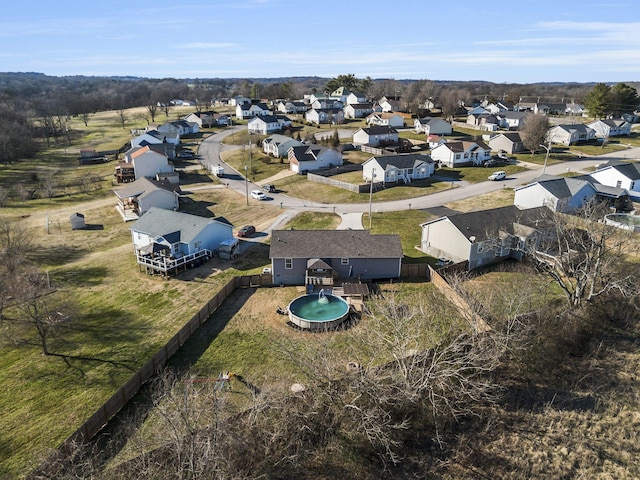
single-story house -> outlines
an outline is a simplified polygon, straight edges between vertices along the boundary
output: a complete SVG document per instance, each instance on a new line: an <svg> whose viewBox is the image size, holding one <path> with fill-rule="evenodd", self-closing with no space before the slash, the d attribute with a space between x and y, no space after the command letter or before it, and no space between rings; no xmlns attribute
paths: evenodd
<svg viewBox="0 0 640 480"><path fill-rule="evenodd" d="M345 114L345 118L364 118L373 112L373 104L369 103L354 103L352 104L347 104L343 109Z"/></svg>
<svg viewBox="0 0 640 480"><path fill-rule="evenodd" d="M304 145L304 143L291 137L279 134L273 134L263 140L263 149L264 153L271 155L277 158L287 157L289 148L296 147Z"/></svg>
<svg viewBox="0 0 640 480"><path fill-rule="evenodd" d="M363 174L363 180L367 182L380 182L384 184L397 182L401 181L406 184L411 182L412 179L422 179L430 177L435 172L435 164L429 154L422 154L413 153L409 154L389 155L371 157L362 164Z"/></svg>
<svg viewBox="0 0 640 480"><path fill-rule="evenodd" d="M207 218L160 208L152 207L130 227L132 236L133 248L138 264L159 273L169 274L181 268L206 260L212 256L222 241L233 237L233 225L223 218Z"/></svg>
<svg viewBox="0 0 640 480"><path fill-rule="evenodd" d="M389 126L395 128L400 128L404 126L404 118L396 113L392 112L374 112L366 117L366 121L367 125L372 126Z"/></svg>
<svg viewBox="0 0 640 480"><path fill-rule="evenodd" d="M492 209L444 216L422 224L421 242L420 249L425 253L434 257L447 259L455 263L468 262L468 269L470 270L510 258L521 260L525 246L534 248L549 231L548 222L551 212L546 206L521 210L514 205Z"/></svg>
<svg viewBox="0 0 640 480"><path fill-rule="evenodd" d="M544 206L553 211L562 212L571 212L581 207L588 201L596 195L596 190L592 184L587 181L569 177L543 177L537 181L521 187L515 188L514 193L514 205L519 208L524 209Z"/></svg>
<svg viewBox="0 0 640 480"><path fill-rule="evenodd" d="M240 119L245 119L254 117L258 116L271 115L272 113L266 104L261 102L252 102L241 103L236 106L236 117Z"/></svg>
<svg viewBox="0 0 640 480"><path fill-rule="evenodd" d="M167 182L162 182L144 177L142 177L113 192L119 200L116 208L125 221L136 220L151 208L153 207L171 210L179 210L179 196L180 186Z"/></svg>
<svg viewBox="0 0 640 480"><path fill-rule="evenodd" d="M514 111L503 111L495 114L499 127L503 129L512 130L520 130L523 128L527 118L530 114L528 112Z"/></svg>
<svg viewBox="0 0 640 480"><path fill-rule="evenodd" d="M524 151L523 140L519 132L510 132L508 133L502 133L491 136L487 143L492 151L503 151L510 154L518 153Z"/></svg>
<svg viewBox="0 0 640 480"><path fill-rule="evenodd" d="M431 156L433 160L441 163L449 167L465 166L472 165L481 165L487 160L491 160L491 148L483 142L463 141L458 141L454 142L448 142L440 144L431 150Z"/></svg>
<svg viewBox="0 0 640 480"><path fill-rule="evenodd" d="M172 132L160 132L157 130L150 130L142 134L134 137L131 141L131 146L134 147L141 145L144 141L147 144L156 144L169 143L173 145L178 145L180 142L180 136L177 130Z"/></svg>
<svg viewBox="0 0 640 480"><path fill-rule="evenodd" d="M291 171L301 174L311 171L343 165L343 157L341 153L333 149L316 145L303 145L290 147L287 153Z"/></svg>
<svg viewBox="0 0 640 480"><path fill-rule="evenodd" d="M289 285L332 285L336 283L399 278L403 253L400 237L395 234L372 234L367 230L274 230L272 234L269 253L274 284Z"/></svg>
<svg viewBox="0 0 640 480"><path fill-rule="evenodd" d="M286 114L297 114L306 112L309 107L305 102L301 101L281 101L277 103L276 109L280 112Z"/></svg>
<svg viewBox="0 0 640 480"><path fill-rule="evenodd" d="M327 97L317 96L311 101L309 106L313 109L322 109L320 110L328 109L332 109L336 108L342 110L344 106L344 102L338 98L332 97Z"/></svg>
<svg viewBox="0 0 640 480"><path fill-rule="evenodd" d="M589 176L598 182L603 185L625 189L634 201L640 201L640 163L636 162L619 162L615 161L603 166L590 173Z"/></svg>
<svg viewBox="0 0 640 480"><path fill-rule="evenodd" d="M265 135L280 131L284 128L291 125L291 121L288 117L281 115L264 115L255 117L248 121L247 126L249 132Z"/></svg>
<svg viewBox="0 0 640 480"><path fill-rule="evenodd" d="M573 125L557 125L549 129L547 137L551 143L563 144L567 146L581 142L587 142L596 139L596 131L585 124L575 124Z"/></svg>
<svg viewBox="0 0 640 480"><path fill-rule="evenodd" d="M632 125L628 122L622 119L606 119L602 120L597 120L586 125L596 131L596 137L603 138L607 138L617 136L627 136L631 134Z"/></svg>
<svg viewBox="0 0 640 480"><path fill-rule="evenodd" d="M185 120L177 120L175 121L167 122L157 127L157 130L162 133L173 134L177 132L179 137L187 135L195 134L199 133L199 124L196 122L192 122Z"/></svg>
<svg viewBox="0 0 640 480"><path fill-rule="evenodd" d="M344 113L342 108L313 108L306 111L305 114L305 120L311 123L320 124L330 123L331 124L339 124L344 122Z"/></svg>
<svg viewBox="0 0 640 480"><path fill-rule="evenodd" d="M424 133L427 135L452 135L452 125L448 122L440 118L428 117L414 119L414 129L416 133Z"/></svg>
<svg viewBox="0 0 640 480"><path fill-rule="evenodd" d="M362 145L377 146L381 144L394 144L398 142L398 134L397 130L389 126L373 126L365 128L361 128L356 131L353 136L353 144L358 145Z"/></svg>
<svg viewBox="0 0 640 480"><path fill-rule="evenodd" d="M439 145L443 143L446 143L447 141L446 139L438 135L428 135L427 138L427 144L430 149L432 149Z"/></svg>

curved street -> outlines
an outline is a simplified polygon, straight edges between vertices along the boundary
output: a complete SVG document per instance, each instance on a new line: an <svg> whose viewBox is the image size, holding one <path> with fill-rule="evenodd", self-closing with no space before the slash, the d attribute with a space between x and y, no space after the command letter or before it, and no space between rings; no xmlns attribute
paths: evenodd
<svg viewBox="0 0 640 480"><path fill-rule="evenodd" d="M540 176L543 168L536 164L527 164L528 170L507 176L506 180L499 182L486 181L477 183L453 182L455 188L423 196L384 202L373 202L371 212L383 212L434 208L450 202L462 200L477 196L508 187L513 187L530 183ZM247 185L249 191L261 188L249 180L245 186L245 177L223 161L220 155L223 151L240 147L222 144L224 138L247 127L240 125L213 135L204 140L199 149L200 163L209 170L212 165L222 165L226 171L224 181L229 187L245 197ZM308 201L283 194L270 194L275 204L289 210L306 211L334 212L343 218L343 223L339 228L362 229L361 214L369 212L369 203L349 204L328 204ZM569 171L580 172L611 160L626 160L640 157L640 148L630 148L623 151L559 163L552 165L547 165L545 173L549 175L559 175ZM293 212L289 212L286 216L291 217Z"/></svg>

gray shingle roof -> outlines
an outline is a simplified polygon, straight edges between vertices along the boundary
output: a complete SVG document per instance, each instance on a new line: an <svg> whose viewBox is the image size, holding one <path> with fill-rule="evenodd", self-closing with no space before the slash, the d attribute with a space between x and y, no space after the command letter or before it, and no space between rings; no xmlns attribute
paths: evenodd
<svg viewBox="0 0 640 480"><path fill-rule="evenodd" d="M546 207L538 207L521 210L513 205L474 212L462 213L448 216L423 224L424 225L440 221L444 218L448 219L454 226L468 238L472 236L475 237L476 241L481 241L496 238L496 231L501 230L513 234L517 224L535 227L542 224L549 218L551 211Z"/></svg>
<svg viewBox="0 0 640 480"><path fill-rule="evenodd" d="M154 207L152 207L130 227L131 230L141 232L153 237L163 236L175 232L180 232L180 237L183 242L188 243L194 238L210 223L223 223L218 220L198 216Z"/></svg>
<svg viewBox="0 0 640 480"><path fill-rule="evenodd" d="M370 234L368 230L274 230L272 234L270 250L270 258L403 258L400 236L394 234L376 235Z"/></svg>
<svg viewBox="0 0 640 480"><path fill-rule="evenodd" d="M394 155L378 156L374 157L378 164L386 170L389 165L401 169L414 168L420 164L425 163L433 163L431 156L427 154L419 154L404 154Z"/></svg>

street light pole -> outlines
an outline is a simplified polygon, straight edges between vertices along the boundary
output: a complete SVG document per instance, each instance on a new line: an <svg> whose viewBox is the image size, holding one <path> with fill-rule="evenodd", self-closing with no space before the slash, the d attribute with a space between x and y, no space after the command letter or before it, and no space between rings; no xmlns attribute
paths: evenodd
<svg viewBox="0 0 640 480"><path fill-rule="evenodd" d="M245 164L244 170L245 168L245 184L246 200L246 204L248 207L249 203L248 182L247 176L248 172L247 173L248 168Z"/></svg>
<svg viewBox="0 0 640 480"><path fill-rule="evenodd" d="M549 141L549 145L547 146L543 144L538 145L542 147L546 150L546 153L543 168L542 175L544 175L546 170L547 164L548 159L551 147L551 141Z"/></svg>

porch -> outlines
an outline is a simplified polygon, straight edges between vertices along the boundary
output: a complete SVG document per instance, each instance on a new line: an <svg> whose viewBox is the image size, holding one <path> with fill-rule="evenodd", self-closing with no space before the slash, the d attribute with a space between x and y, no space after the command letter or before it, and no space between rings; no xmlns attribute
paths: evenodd
<svg viewBox="0 0 640 480"><path fill-rule="evenodd" d="M213 252L206 249L187 255L167 255L168 250L160 246L156 248L157 244L151 244L146 248L135 251L138 265L145 268L147 273L152 274L161 274L166 276L180 272L178 271L198 266L207 261L213 256Z"/></svg>

